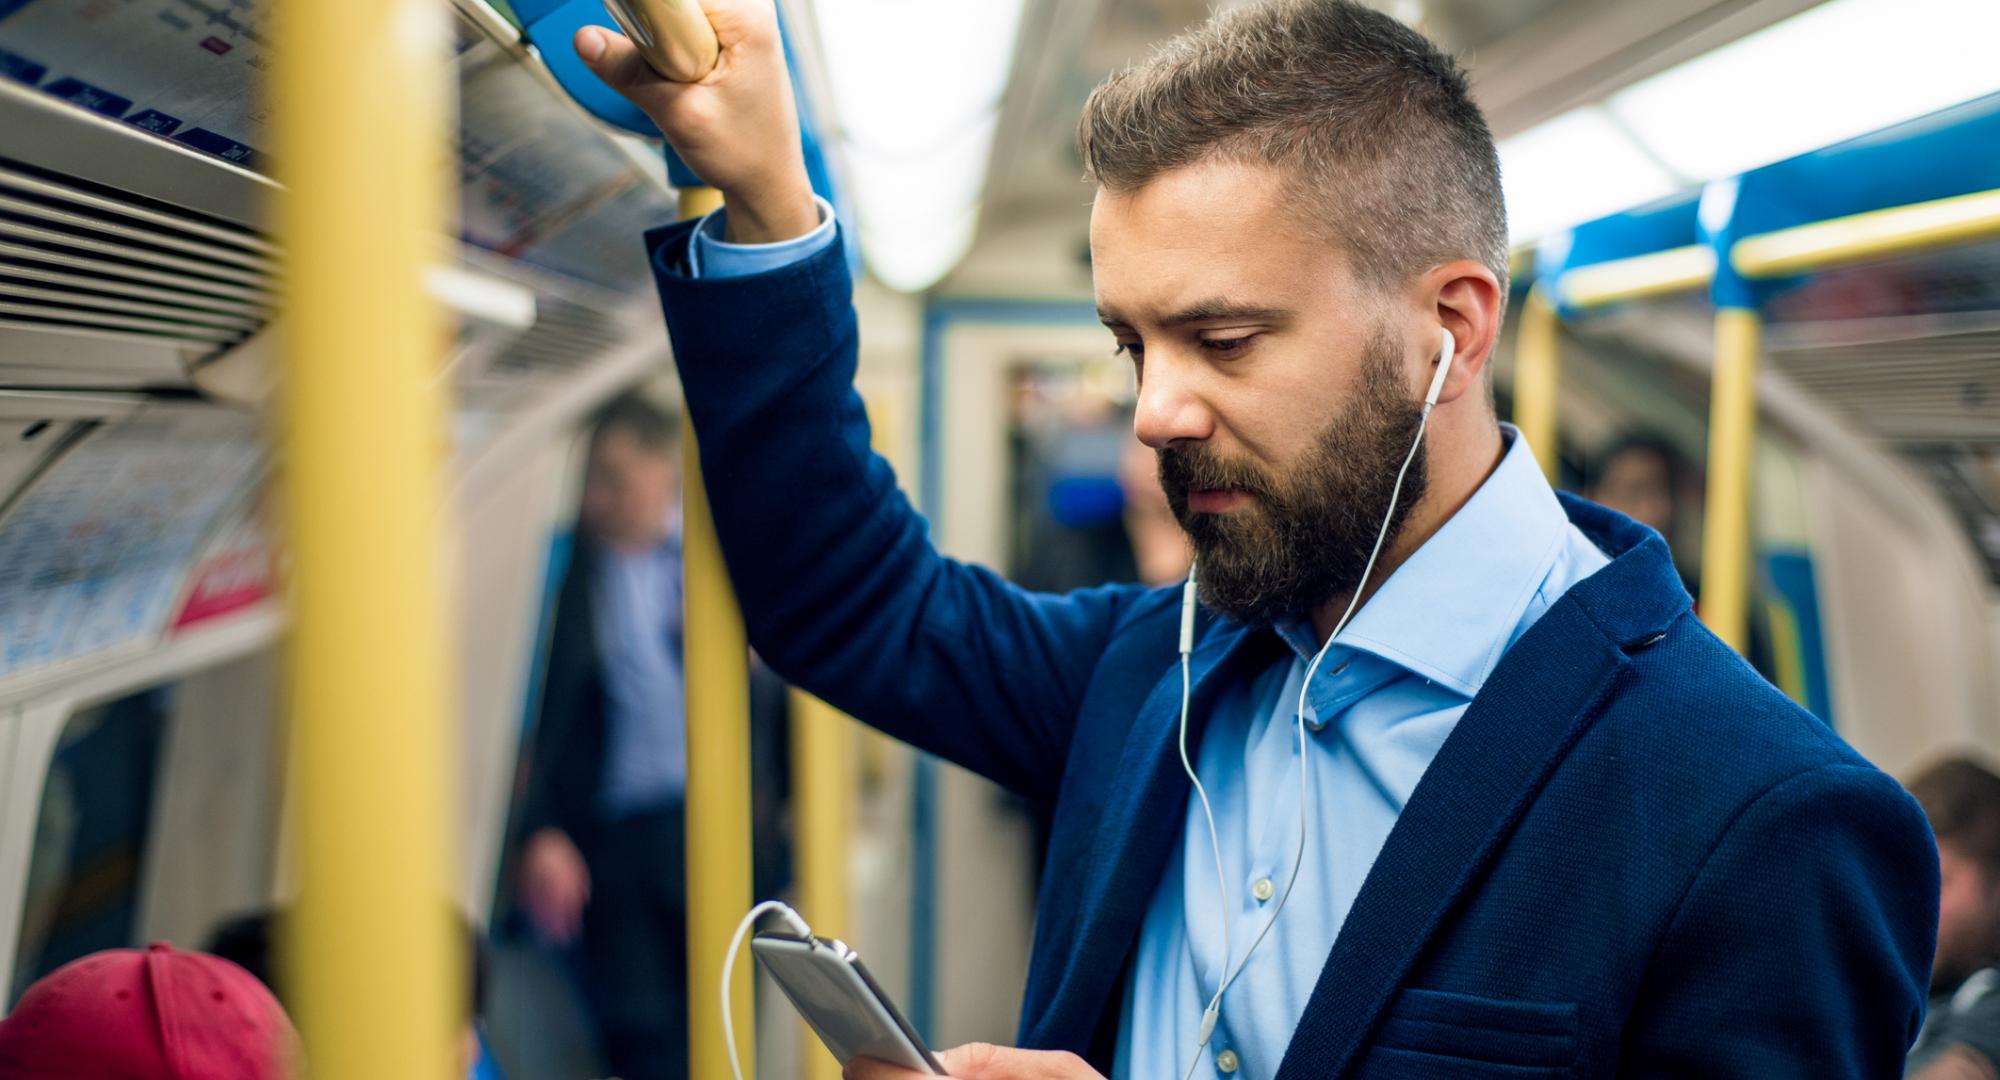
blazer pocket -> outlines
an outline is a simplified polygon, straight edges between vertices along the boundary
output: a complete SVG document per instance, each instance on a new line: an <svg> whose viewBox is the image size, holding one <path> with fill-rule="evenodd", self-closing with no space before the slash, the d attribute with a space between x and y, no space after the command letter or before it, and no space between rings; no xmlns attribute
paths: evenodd
<svg viewBox="0 0 2000 1080"><path fill-rule="evenodd" d="M1387 1067L1382 1076L1429 1076L1427 1065L1459 1069L1458 1076L1526 1077L1565 1077L1574 1059L1578 1010L1574 1003L1516 1001L1405 987L1391 1003L1370 1044L1369 1062ZM1491 1068L1475 1072L1471 1069L1483 1065Z"/></svg>

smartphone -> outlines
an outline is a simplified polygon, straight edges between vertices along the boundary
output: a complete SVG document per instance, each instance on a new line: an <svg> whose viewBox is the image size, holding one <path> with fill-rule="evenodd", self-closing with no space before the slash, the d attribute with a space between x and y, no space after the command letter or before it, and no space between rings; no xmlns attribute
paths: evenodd
<svg viewBox="0 0 2000 1080"><path fill-rule="evenodd" d="M839 941L766 931L753 937L750 949L843 1068L857 1057L868 1057L927 1075L948 1075L898 1009L869 974L856 953Z"/></svg>

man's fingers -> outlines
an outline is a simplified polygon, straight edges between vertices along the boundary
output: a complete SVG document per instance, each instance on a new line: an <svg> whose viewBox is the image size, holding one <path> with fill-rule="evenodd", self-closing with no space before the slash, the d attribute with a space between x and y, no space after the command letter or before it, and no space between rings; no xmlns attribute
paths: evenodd
<svg viewBox="0 0 2000 1080"><path fill-rule="evenodd" d="M1067 1052L1027 1050L977 1043L957 1047L939 1054L939 1060L950 1076L964 1080L1102 1080L1101 1076L1080 1058Z"/></svg>
<svg viewBox="0 0 2000 1080"><path fill-rule="evenodd" d="M940 1052L937 1056L949 1075L956 1077L978 1077L992 1065L996 1054L1000 1048L985 1043L971 1043Z"/></svg>
<svg viewBox="0 0 2000 1080"><path fill-rule="evenodd" d="M853 1059L843 1070L843 1080L923 1080L923 1075L873 1059L864 1057Z"/></svg>
<svg viewBox="0 0 2000 1080"><path fill-rule="evenodd" d="M651 93L671 84L650 67L635 45L621 33L600 26L585 26L577 31L573 44L579 56L593 72L614 89L629 95L635 92Z"/></svg>

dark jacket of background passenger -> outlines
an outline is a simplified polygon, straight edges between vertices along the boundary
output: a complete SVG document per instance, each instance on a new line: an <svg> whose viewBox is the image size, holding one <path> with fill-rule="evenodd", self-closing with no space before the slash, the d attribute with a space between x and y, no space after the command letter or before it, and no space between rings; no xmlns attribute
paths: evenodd
<svg viewBox="0 0 2000 1080"><path fill-rule="evenodd" d="M590 852L602 820L599 803L604 778L608 733L607 705L593 611L592 584L599 558L595 546L580 536L574 542L555 603L534 726L522 767L523 787L510 854L526 836L543 827L561 828L586 854ZM754 863L760 895L769 895L788 880L789 848L782 816L789 787L785 687L769 670L755 669L751 678L753 825L757 839Z"/></svg>
<svg viewBox="0 0 2000 1080"><path fill-rule="evenodd" d="M1341 929L1280 1068L1282 1079L1607 1076L1761 1080L1895 1077L1920 1021L1936 929L1939 870L1924 817L1897 785L1763 680L1696 620L1662 540L1619 514L1565 496L1570 519L1613 560L1565 594L1505 655L1415 789ZM1137 933L1184 820L1188 786L1174 751L1181 687L1176 648L1179 590L1113 586L1060 595L1026 593L984 569L941 558L870 439L854 378L858 346L847 267L837 245L796 265L738 280L692 279L684 274L685 225L647 236L722 542L752 641L777 669L850 714L1014 790L1054 815L1018 1041L1080 1053L1107 1074ZM1193 745L1221 687L1260 671L1283 654L1274 635L1202 613L1193 658Z"/></svg>

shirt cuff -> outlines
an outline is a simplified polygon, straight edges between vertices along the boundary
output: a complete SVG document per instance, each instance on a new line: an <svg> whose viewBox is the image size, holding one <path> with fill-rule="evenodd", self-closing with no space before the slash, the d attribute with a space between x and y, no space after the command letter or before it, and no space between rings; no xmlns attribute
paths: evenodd
<svg viewBox="0 0 2000 1080"><path fill-rule="evenodd" d="M724 241L726 207L716 209L703 217L694 229L688 251L689 277L720 279L749 276L778 269L806 260L832 244L836 233L833 209L825 199L814 195L820 222L812 231L795 238L766 244L739 244Z"/></svg>

